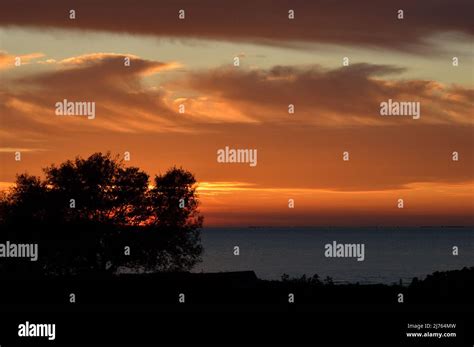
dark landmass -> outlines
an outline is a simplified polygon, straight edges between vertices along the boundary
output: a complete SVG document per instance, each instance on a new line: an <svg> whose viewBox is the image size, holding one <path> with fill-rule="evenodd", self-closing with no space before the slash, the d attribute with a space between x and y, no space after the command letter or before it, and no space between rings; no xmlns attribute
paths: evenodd
<svg viewBox="0 0 474 347"><path fill-rule="evenodd" d="M110 275L55 277L42 280L0 280L0 335L12 338L3 341L15 344L26 342L17 338L18 325L26 321L56 322L58 331L57 342L87 345L92 341L101 345L122 345L126 343L135 346L145 341L153 344L172 343L200 344L251 343L276 345L284 343L293 346L299 344L319 345L323 343L352 345L360 343L380 346L387 345L467 345L472 342L474 275L474 267L459 270L433 273L422 280L415 279L409 286L376 284L333 284L328 278L321 282L317 276L294 279L285 276L279 281L259 280L253 271L220 273L169 273ZM448 339L414 339L407 336L407 332L436 331L432 329L417 330L407 328L409 324L445 323L457 328L435 330L439 332L456 332L456 337ZM180 294L185 294L185 303L179 303ZM399 294L404 294L404 303L398 303ZM294 294L294 303L288 303L290 294ZM72 292L75 296L75 303L70 302Z"/></svg>
<svg viewBox="0 0 474 347"><path fill-rule="evenodd" d="M408 307L444 307L450 310L463 311L472 308L474 288L474 267L458 270L434 273L421 280L415 278L409 286L377 284L334 284L330 278L321 281L318 276L293 278L284 275L280 281L259 280L253 271L218 273L167 273L111 275L107 273L93 275L30 280L0 280L0 306L5 309L17 310L22 307L29 310L33 308L53 310L57 309L86 308L100 311L112 308L117 309L125 307L129 309L146 310L190 308L204 311L223 310L238 310L295 309L312 310L359 309L363 307L365 311L385 309L397 310ZM185 303L179 303L179 296L182 292L185 296ZM75 304L70 303L70 293L75 293ZM289 303L289 294L294 294L294 303ZM399 303L399 294L403 294L403 303Z"/></svg>

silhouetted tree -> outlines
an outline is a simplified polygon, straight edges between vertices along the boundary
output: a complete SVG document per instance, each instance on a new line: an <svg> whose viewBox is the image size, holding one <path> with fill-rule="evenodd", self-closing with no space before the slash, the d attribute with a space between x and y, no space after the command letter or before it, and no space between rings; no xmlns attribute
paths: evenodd
<svg viewBox="0 0 474 347"><path fill-rule="evenodd" d="M149 175L135 167L125 167L122 161L107 154L96 153L86 159L78 158L64 162L59 166L51 166L44 169L45 179L24 174L18 175L15 186L0 199L0 240L15 242L39 243L39 262L33 265L26 260L10 259L0 263L3 269L40 274L75 274L97 272L116 272L121 266L144 271L188 271L199 261L202 250L200 235L203 219L198 210L199 202L196 195L196 180L190 172L174 167L162 175L156 176L153 187L149 187Z"/></svg>

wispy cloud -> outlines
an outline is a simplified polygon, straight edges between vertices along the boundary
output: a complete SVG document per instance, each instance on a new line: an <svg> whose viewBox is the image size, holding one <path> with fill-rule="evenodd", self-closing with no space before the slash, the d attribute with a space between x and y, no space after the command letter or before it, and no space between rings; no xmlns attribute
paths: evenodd
<svg viewBox="0 0 474 347"><path fill-rule="evenodd" d="M14 153L18 151L21 152L40 152L45 151L48 149L38 148L23 148L5 147L0 147L0 153Z"/></svg>
<svg viewBox="0 0 474 347"><path fill-rule="evenodd" d="M470 114L474 106L473 89L454 85L445 85L435 81L395 79L396 75L405 70L400 67L368 64L364 63L333 69L324 69L319 66L276 66L271 69L252 69L223 67L210 70L191 72L180 80L168 82L171 88L189 90L199 94L189 104L192 113L194 105L197 109L202 108L199 98L206 96L205 103L229 105L229 109L236 109L255 122L278 122L294 123L293 118L306 124L332 126L400 125L400 119L380 117L380 103L389 99L420 102L422 109L421 122L435 124L451 123L472 124L474 120ZM294 104L296 114L292 117L288 116L288 104Z"/></svg>
<svg viewBox="0 0 474 347"><path fill-rule="evenodd" d="M342 2L329 0L317 1L296 0L292 1L280 0L244 0L222 4L221 0L185 1L161 0L163 1L145 0L139 4L126 0L116 0L113 7L101 2L77 1L72 5L61 0L52 0L45 2L35 2L19 0L5 3L0 14L0 25L7 26L11 25L46 28L60 28L68 30L85 30L104 31L184 38L208 38L220 40L246 41L274 45L299 47L304 49L310 43L327 43L373 47L422 53L433 48L428 39L439 33L450 32L463 33L472 37L474 33L471 15L474 11L474 3L469 0L425 0L419 1L399 0L396 4L374 0L352 1ZM177 19L179 9L186 10L186 18L183 22ZM67 16L72 6L77 14L76 20L70 20ZM295 11L295 20L289 20L287 12L291 9ZM404 12L404 20L397 20L397 12L401 8ZM234 21L238 17L238 26Z"/></svg>
<svg viewBox="0 0 474 347"><path fill-rule="evenodd" d="M33 61L38 59L44 57L44 53L37 52L26 54L16 56L14 55L9 54L6 52L0 51L0 70L5 69L13 69L17 66L15 64L18 57L20 65L20 66L29 64Z"/></svg>

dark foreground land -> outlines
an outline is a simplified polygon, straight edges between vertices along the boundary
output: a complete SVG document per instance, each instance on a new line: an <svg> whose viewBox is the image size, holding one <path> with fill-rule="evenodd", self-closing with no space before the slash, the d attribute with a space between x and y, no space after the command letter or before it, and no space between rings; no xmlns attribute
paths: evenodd
<svg viewBox="0 0 474 347"><path fill-rule="evenodd" d="M388 285L380 284L334 284L329 280L321 281L318 276L295 278L284 276L278 281L261 280L251 271L215 273L188 273L124 274L120 275L100 274L79 277L75 276L29 280L0 280L0 304L3 309L11 307L16 310L22 308L70 309L73 305L97 311L107 310L111 307L125 307L139 311L165 308L190 307L201 310L217 311L231 309L257 311L271 308L284 309L292 307L305 310L324 309L332 310L338 307L375 309L380 306L398 308L404 306L415 307L424 305L437 307L442 306L461 311L469 308L474 302L474 267L445 272L436 272L421 280L415 278L408 286L397 284ZM71 300L70 294L75 294L75 300Z"/></svg>
<svg viewBox="0 0 474 347"><path fill-rule="evenodd" d="M221 273L212 274L170 273L143 275L100 276L83 278L76 277L42 280L0 280L0 311L2 315L0 334L7 342L17 342L15 334L19 322L39 320L57 322L59 331L56 342L107 343L130 343L138 341L204 343L244 342L249 339L259 343L295 343L317 341L348 343L364 342L371 343L469 345L473 344L474 268L435 273L422 280L415 280L409 286L393 285L334 285L330 281L322 282L316 277L295 279L284 278L280 281L259 280L253 272ZM406 333L424 330L408 328L409 324L431 325L428 332L456 332L456 338L407 338ZM435 330L432 324L449 324ZM292 294L295 302L289 302ZM226 337L222 340L221 333Z"/></svg>

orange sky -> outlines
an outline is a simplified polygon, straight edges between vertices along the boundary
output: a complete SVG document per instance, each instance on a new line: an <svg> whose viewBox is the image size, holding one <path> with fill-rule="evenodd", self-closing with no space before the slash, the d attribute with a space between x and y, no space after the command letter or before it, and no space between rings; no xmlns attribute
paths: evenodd
<svg viewBox="0 0 474 347"><path fill-rule="evenodd" d="M298 1L291 3L296 11L294 22L288 23L288 2L280 1L250 7L214 6L210 0L197 7L194 2L150 2L145 13L130 2L119 0L124 3L111 9L87 2L35 4L21 9L22 1L7 4L0 17L0 188L8 187L19 172L41 175L41 168L80 155L85 157L95 152L131 153L131 163L153 176L176 164L196 174L206 225L472 225L474 212L472 27L465 16L472 8L472 2L454 1L466 10L454 13L441 2L428 11L410 1L397 3L397 8L365 0L355 11L351 2L339 7L330 2L313 3ZM389 99L421 102L421 118L380 116L380 103ZM96 118L56 116L54 104L63 100L96 102ZM258 165L217 163L216 151L226 147L258 150ZM239 26L221 18L229 12L240 15ZM405 23L396 20L398 6L408 13ZM184 7L188 16L182 23L175 16ZM76 22L67 18L71 6L77 10ZM152 14L161 13L162 21L152 21ZM22 161L14 161L15 151L22 152ZM295 114L288 114L288 104L295 105ZM404 209L396 208L399 198L404 199ZM344 56L351 58L348 66L341 65ZM452 56L459 57L459 66L452 65ZM350 153L350 161L343 161L343 151ZM459 161L452 161L452 152L459 152ZM288 199L295 199L295 208L288 208ZM236 56L241 60L239 67L232 65ZM124 58L131 58L131 66L124 66ZM16 57L21 57L21 66L15 66ZM179 113L179 105L184 105L185 113Z"/></svg>

